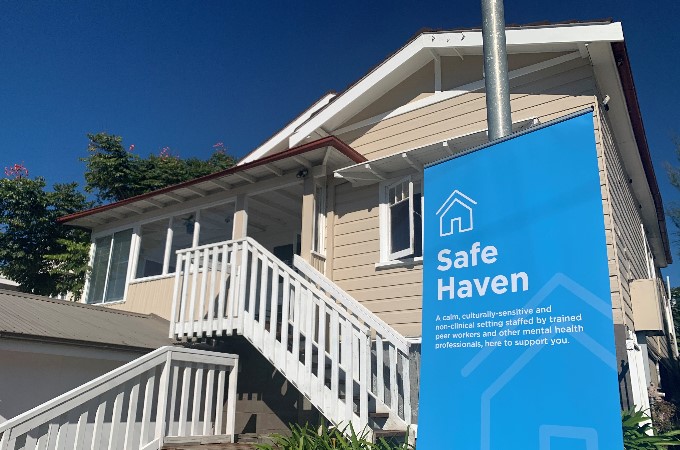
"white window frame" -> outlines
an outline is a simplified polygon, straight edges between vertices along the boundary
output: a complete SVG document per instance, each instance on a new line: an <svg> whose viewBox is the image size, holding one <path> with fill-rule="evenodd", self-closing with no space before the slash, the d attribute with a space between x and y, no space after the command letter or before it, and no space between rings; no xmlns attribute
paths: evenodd
<svg viewBox="0 0 680 450"><path fill-rule="evenodd" d="M111 232L98 233L91 238L90 259L88 266L90 269L88 273L83 291L82 299L82 303L97 305L106 304L114 304L124 302L127 296L127 290L129 282L131 278L131 266L134 265L132 258L135 252L136 242L138 231L136 226L127 226L125 227L118 227ZM131 229L131 237L130 246L128 250L128 263L124 282L125 286L122 299L111 300L107 301L104 297L101 302L92 303L88 303L88 299L90 295L91 279L96 249L96 240L100 239L107 236L111 236L111 240L109 244L109 255L107 263L105 284L104 282L103 296L105 297L109 281L113 248L115 241L114 236L118 233L124 232Z"/></svg>
<svg viewBox="0 0 680 450"><path fill-rule="evenodd" d="M422 218L422 209L423 205L422 176L409 175L401 178L383 181L379 184L380 196L379 216L380 226L380 261L377 266L387 266L405 262L410 263L422 261L422 256L414 257L415 249L415 226L413 218L415 183L421 183L421 208L420 215ZM408 248L393 253L390 248L391 242L391 226L389 190L400 184L407 184L408 188L409 216L409 222L410 240Z"/></svg>

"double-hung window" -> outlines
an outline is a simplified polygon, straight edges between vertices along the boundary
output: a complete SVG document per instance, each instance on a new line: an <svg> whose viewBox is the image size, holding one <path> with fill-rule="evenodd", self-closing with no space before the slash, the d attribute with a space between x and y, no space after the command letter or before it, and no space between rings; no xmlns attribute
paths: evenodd
<svg viewBox="0 0 680 450"><path fill-rule="evenodd" d="M422 195L421 182L409 176L399 180L381 184L381 263L414 258L422 256Z"/></svg>
<svg viewBox="0 0 680 450"><path fill-rule="evenodd" d="M132 229L128 229L95 239L95 247L87 297L87 303L93 304L123 300L125 290L132 237Z"/></svg>

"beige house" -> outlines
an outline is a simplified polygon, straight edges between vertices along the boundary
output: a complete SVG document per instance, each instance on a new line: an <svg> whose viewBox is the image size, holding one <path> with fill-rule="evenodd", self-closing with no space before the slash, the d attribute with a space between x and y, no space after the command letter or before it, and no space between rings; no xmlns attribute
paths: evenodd
<svg viewBox="0 0 680 450"><path fill-rule="evenodd" d="M341 94L327 94L229 170L62 218L63 223L92 229L92 271L81 302L140 313L154 313L170 321L169 336L178 342L237 353L241 357L235 433L280 431L288 422L310 420L320 415L337 424L352 422L356 429L401 432L416 423L422 297L422 166L487 141L481 30L422 32ZM649 396L667 388L663 377L678 357L667 290L659 273L671 260L663 208L648 148L620 23L598 22L508 28L507 37L513 130L517 131L588 108L593 108L600 172L623 407L649 407Z"/></svg>

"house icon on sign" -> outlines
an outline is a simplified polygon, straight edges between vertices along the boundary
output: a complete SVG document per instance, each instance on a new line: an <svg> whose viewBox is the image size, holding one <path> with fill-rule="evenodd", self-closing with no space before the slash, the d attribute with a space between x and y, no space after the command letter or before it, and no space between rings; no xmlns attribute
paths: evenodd
<svg viewBox="0 0 680 450"><path fill-rule="evenodd" d="M435 214L439 216L440 226L440 236L445 236L452 235L457 230L458 234L473 230L473 206L478 203L458 190L454 190Z"/></svg>

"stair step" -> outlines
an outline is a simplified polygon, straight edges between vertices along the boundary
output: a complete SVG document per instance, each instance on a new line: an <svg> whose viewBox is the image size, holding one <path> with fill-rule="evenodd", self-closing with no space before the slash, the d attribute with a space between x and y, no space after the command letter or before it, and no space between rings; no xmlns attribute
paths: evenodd
<svg viewBox="0 0 680 450"><path fill-rule="evenodd" d="M368 416L374 419L386 419L390 417L390 413L388 412L370 412L369 411ZM383 431L385 430L380 430Z"/></svg>

